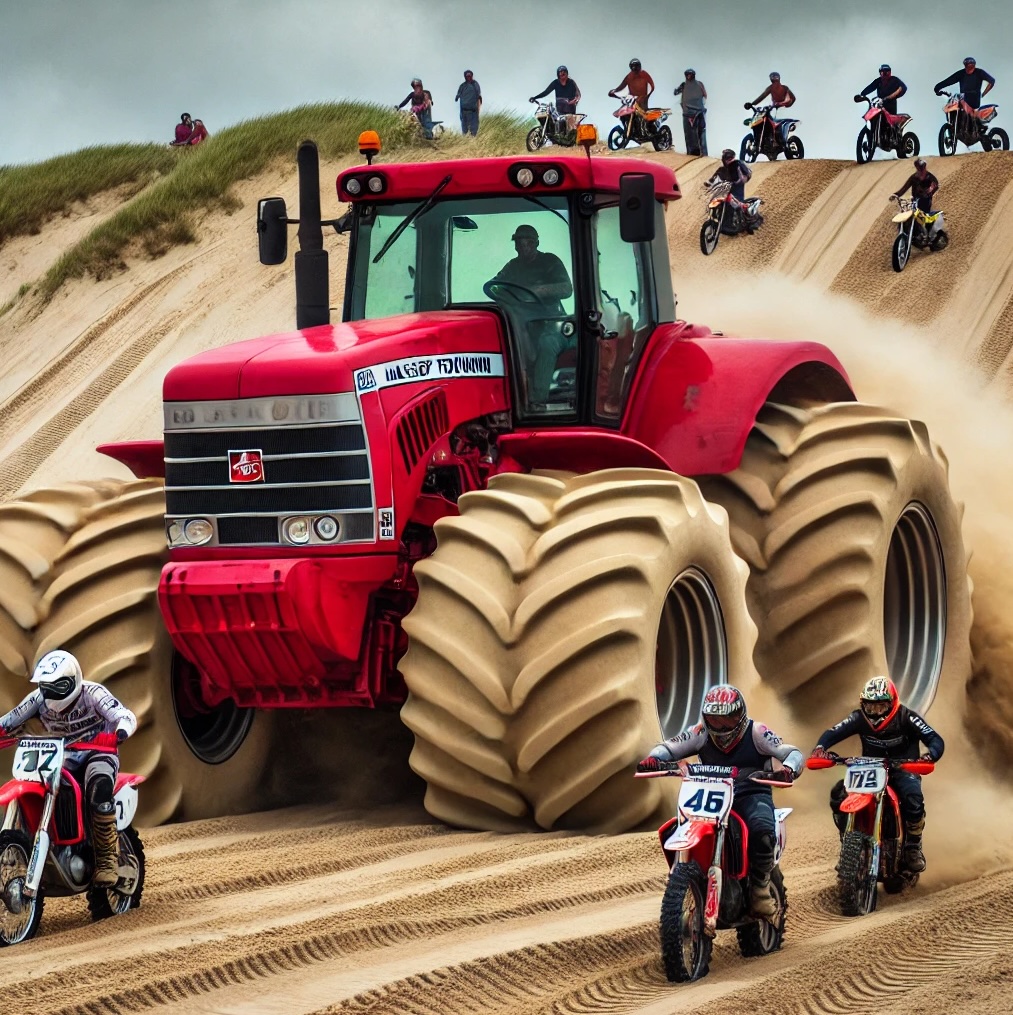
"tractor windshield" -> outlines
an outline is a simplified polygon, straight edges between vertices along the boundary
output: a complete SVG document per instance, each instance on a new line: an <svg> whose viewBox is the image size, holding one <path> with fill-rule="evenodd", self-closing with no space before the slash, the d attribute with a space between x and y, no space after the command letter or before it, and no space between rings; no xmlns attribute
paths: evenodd
<svg viewBox="0 0 1013 1015"><path fill-rule="evenodd" d="M417 202L360 207L353 257L349 264L344 311L345 320L375 319L404 313L440 310L485 302L501 309L510 325L514 364L525 414L567 414L575 411L577 339L570 208L565 195L438 200L416 216L392 244L391 237L418 206Z"/></svg>

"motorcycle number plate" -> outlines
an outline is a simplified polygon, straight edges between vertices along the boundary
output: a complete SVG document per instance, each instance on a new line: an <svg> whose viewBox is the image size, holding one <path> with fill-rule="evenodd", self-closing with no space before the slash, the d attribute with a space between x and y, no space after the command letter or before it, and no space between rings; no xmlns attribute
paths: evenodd
<svg viewBox="0 0 1013 1015"><path fill-rule="evenodd" d="M723 821L731 809L733 797L732 785L730 781L722 780L704 781L684 780L680 790L678 809L684 820L692 819L719 822Z"/></svg>
<svg viewBox="0 0 1013 1015"><path fill-rule="evenodd" d="M16 751L13 768L13 774L16 779L32 782L45 783L63 768L64 744L63 739L35 738L21 740Z"/></svg>
<svg viewBox="0 0 1013 1015"><path fill-rule="evenodd" d="M138 804L138 791L136 786L128 785L122 787L114 798L117 829L123 830L131 824L136 813Z"/></svg>
<svg viewBox="0 0 1013 1015"><path fill-rule="evenodd" d="M845 788L850 793L860 793L875 794L884 790L887 783L887 770L881 763L874 766L856 764L847 766L845 778Z"/></svg>

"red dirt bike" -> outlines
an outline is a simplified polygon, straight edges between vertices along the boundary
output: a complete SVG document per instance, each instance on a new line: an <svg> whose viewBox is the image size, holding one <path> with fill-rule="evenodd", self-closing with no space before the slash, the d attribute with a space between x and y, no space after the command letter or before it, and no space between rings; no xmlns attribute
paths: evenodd
<svg viewBox="0 0 1013 1015"><path fill-rule="evenodd" d="M636 778L673 776L682 778L677 815L661 826L658 833L669 871L660 917L661 950L667 978L671 983L698 980L707 974L716 930L736 928L740 953L745 957L766 955L781 948L787 911L787 896L778 862L786 843L785 821L792 808L775 808L776 839L775 862L770 884L778 908L770 920L759 919L750 913L748 881L748 828L733 808L737 768L672 762L653 772L637 773ZM755 772L749 777L760 784L783 788L792 786L775 772Z"/></svg>
<svg viewBox="0 0 1013 1015"><path fill-rule="evenodd" d="M115 785L114 798L119 836L119 880L112 887L92 887L93 853L89 841L83 787L68 768L66 752L83 750L116 753L116 736L103 734L88 743L74 742L53 735L0 739L0 748L17 745L13 767L13 778L0 788L0 803L6 807L0 838L0 947L17 944L34 937L40 924L45 896L68 896L86 894L91 915L96 920L122 914L140 905L145 873L145 860L142 842L131 824L137 808L138 794L136 787L145 777L120 772Z"/></svg>
<svg viewBox="0 0 1013 1015"><path fill-rule="evenodd" d="M897 795L888 784L889 771L894 768L918 775L930 774L935 768L933 762L919 761L894 762L889 759L869 757L841 757L829 751L827 758L809 758L805 765L810 769L826 769L840 764L846 767L844 784L847 794L840 811L848 817L842 838L838 875L839 903L844 916L866 915L874 911L877 905L879 881L888 894L896 894L917 883L919 875L903 868L904 828Z"/></svg>
<svg viewBox="0 0 1013 1015"><path fill-rule="evenodd" d="M800 120L790 118L778 119L773 116L774 105L759 107L747 103L746 107L754 112L742 122L751 130L741 141L739 157L742 161L753 163L762 154L773 162L782 151L788 160L804 158L804 146L801 139L794 134Z"/></svg>
<svg viewBox="0 0 1013 1015"><path fill-rule="evenodd" d="M1010 150L1009 136L1005 130L996 127L986 132L985 125L997 116L998 106L994 104L983 105L977 111L966 102L963 94L941 91L946 98L943 109L947 119L940 129L938 139L938 149L941 156L955 155L958 141L969 147L979 143L985 151L994 150Z"/></svg>
<svg viewBox="0 0 1013 1015"><path fill-rule="evenodd" d="M863 115L866 124L859 132L856 145L856 160L860 165L871 161L877 149L885 151L895 151L899 158L914 158L920 153L920 142L916 134L905 129L913 118L906 114L891 114L884 108L881 98L871 99L867 96L855 95L854 102L867 102L870 106Z"/></svg>
<svg viewBox="0 0 1013 1015"><path fill-rule="evenodd" d="M655 108L644 110L639 107L634 96L620 97L610 93L613 97L620 98L621 106L612 114L620 120L620 125L613 127L608 136L608 148L613 151L624 149L631 141L641 144L651 143L656 151L666 151L672 149L673 141L671 128L664 124L672 110L665 108Z"/></svg>
<svg viewBox="0 0 1013 1015"><path fill-rule="evenodd" d="M754 231L762 225L763 219L758 210L763 201L758 197L748 198L744 204L731 194L731 184L719 181L705 186L708 205L708 216L701 228L700 237L701 252L705 255L710 255L715 250L721 234L736 235L749 229Z"/></svg>

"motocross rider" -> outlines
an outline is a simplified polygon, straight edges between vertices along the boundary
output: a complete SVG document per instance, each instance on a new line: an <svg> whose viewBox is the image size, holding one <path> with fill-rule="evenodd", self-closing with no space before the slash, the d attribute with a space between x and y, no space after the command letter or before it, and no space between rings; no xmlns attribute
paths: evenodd
<svg viewBox="0 0 1013 1015"><path fill-rule="evenodd" d="M556 78L542 92L530 97L529 101L533 103L547 95L551 90L555 95L557 113L567 115L567 121L568 129L576 129L571 119L581 98L581 93L575 81L569 77L568 70L565 65L557 67Z"/></svg>
<svg viewBox="0 0 1013 1015"><path fill-rule="evenodd" d="M934 87L935 94L940 95L945 88L951 85L957 85L966 103L973 109L977 110L980 106L982 98L994 87L995 81L994 77L982 69L977 67L975 58L968 56L963 61L964 69L953 74L937 83ZM979 120L979 131L984 134L987 126Z"/></svg>
<svg viewBox="0 0 1013 1015"><path fill-rule="evenodd" d="M916 202L918 209L928 215L932 215L932 200L939 187L938 179L927 170L927 162L923 159L919 158L914 161L915 172L908 178L903 187L891 196L896 199L903 195L910 188ZM930 227L930 233L935 234L942 226L942 215L940 214Z"/></svg>
<svg viewBox="0 0 1013 1015"><path fill-rule="evenodd" d="M694 68L687 68L684 73L685 80L676 87L673 94L681 97L685 145L688 155L707 156L705 112L704 101L707 97L706 87L696 77ZM695 129L692 120L694 115L697 119Z"/></svg>
<svg viewBox="0 0 1013 1015"><path fill-rule="evenodd" d="M855 101L861 101L862 96L869 96L874 90L882 103L883 109L892 115L897 115L897 99L906 93L907 87L902 80L893 75L890 65L883 63L879 69L879 77L874 80L855 97Z"/></svg>
<svg viewBox="0 0 1013 1015"><path fill-rule="evenodd" d="M49 734L77 741L91 742L100 734L114 734L119 743L134 733L137 726L136 716L99 683L84 681L81 667L75 656L63 650L54 650L39 659L31 679L38 687L27 695L20 704L0 718L0 736L13 735L28 719L37 718ZM95 855L95 867L92 884L96 886L112 886L118 881L118 837L114 799L114 786L120 768L116 753L85 751L67 751L66 759L83 784L91 819L91 840Z"/></svg>
<svg viewBox="0 0 1013 1015"><path fill-rule="evenodd" d="M758 223L756 215L750 213L746 204L744 191L745 185L751 178L752 173L748 166L736 157L734 150L725 148L722 153L721 160L722 166L703 184L706 188L718 180L731 184L731 195L742 204L746 230L749 234L753 233Z"/></svg>
<svg viewBox="0 0 1013 1015"><path fill-rule="evenodd" d="M759 105L763 99L770 96L772 108L788 107L794 104L796 97L788 86L782 84L779 72L774 71L769 74L770 85L751 103L745 103L744 108L749 109Z"/></svg>
<svg viewBox="0 0 1013 1015"><path fill-rule="evenodd" d="M648 106L648 101L655 88L654 82L650 74L642 69L641 61L634 57L629 64L630 70L621 83L608 93L610 97L618 97L616 93L625 88L631 96L635 97L637 105L641 110L646 110Z"/></svg>
<svg viewBox="0 0 1013 1015"><path fill-rule="evenodd" d="M659 771L663 762L680 761L697 754L702 764L736 767L734 810L747 825L751 910L756 916L770 918L776 914L776 903L770 891L770 876L775 863L776 829L771 788L749 780L750 773L762 771L789 784L797 778L803 768L803 755L797 747L785 743L770 729L749 718L742 693L732 685L722 684L709 689L704 698L700 722L655 747L637 766L637 772ZM784 771L775 773L771 761L774 757L781 762Z"/></svg>
<svg viewBox="0 0 1013 1015"><path fill-rule="evenodd" d="M859 736L864 756L914 761L919 759L919 743L926 746L920 760L937 762L944 753L944 740L921 716L900 703L898 692L893 682L885 676L875 676L867 681L860 695L860 707L822 734L811 754L812 758L828 758L827 749L853 735ZM898 769L890 769L888 780L898 798L905 829L903 863L912 874L924 871L926 863L922 847L922 838L925 822L925 809L920 776ZM847 818L839 810L847 794L842 779L831 790L830 803L835 823L843 836Z"/></svg>

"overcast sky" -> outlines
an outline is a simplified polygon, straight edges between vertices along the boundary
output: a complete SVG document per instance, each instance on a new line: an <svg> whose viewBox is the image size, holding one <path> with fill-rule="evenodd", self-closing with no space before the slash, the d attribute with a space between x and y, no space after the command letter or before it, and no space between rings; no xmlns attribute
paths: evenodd
<svg viewBox="0 0 1013 1015"><path fill-rule="evenodd" d="M709 91L710 154L727 145L737 149L744 131L742 103L765 88L769 71L776 68L799 98L791 113L802 120L799 131L809 156L853 158L861 111L851 100L886 60L910 88L900 107L913 114L924 152L935 153L942 108L931 87L972 55L999 80L992 97L1001 105L998 123L1013 132L1013 1L983 0L963 6L940 0L896 0L886 3L789 0L703 2L578 0L571 4L519 0L495 4L466 0L78 0L0 0L0 98L6 127L0 135L0 165L34 162L95 143L169 140L183 110L203 119L211 132L246 119L312 102L359 98L395 105L407 94L411 77L420 76L434 95L436 117L459 127L453 98L465 67L473 69L489 108L529 112L527 97L550 83L557 64L565 62L584 95L580 108L606 134L616 103L605 94L624 77L630 57L639 57L658 85L657 105L667 105L685 67L693 66ZM681 119L672 120L678 149L682 147Z"/></svg>

